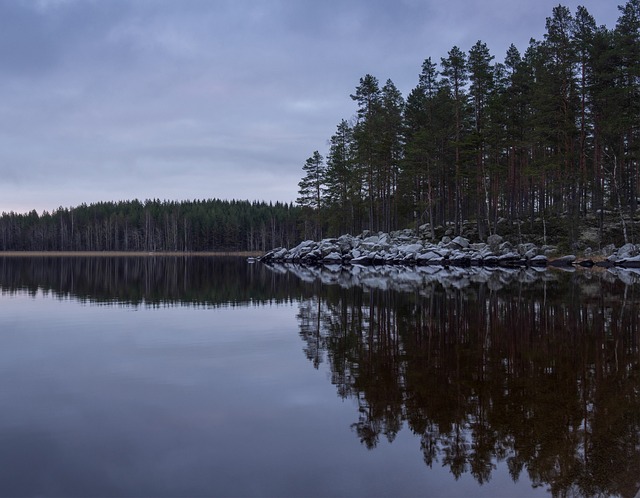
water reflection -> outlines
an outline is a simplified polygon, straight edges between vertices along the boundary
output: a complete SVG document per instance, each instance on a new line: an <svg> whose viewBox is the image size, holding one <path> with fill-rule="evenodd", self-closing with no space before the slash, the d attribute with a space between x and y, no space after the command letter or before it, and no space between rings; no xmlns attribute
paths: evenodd
<svg viewBox="0 0 640 498"><path fill-rule="evenodd" d="M393 441L401 431L412 431L427 467L445 466L456 478L469 473L481 485L491 479L498 465L506 465L512 477L547 488L555 495L634 496L639 488L640 450L640 348L638 341L640 288L635 271L559 272L530 270L359 268L354 269L251 265L241 258L172 257L46 258L0 258L0 292L11 294L47 292L61 299L155 307L179 305L215 307L292 302L298 304L298 325L305 355L316 368L327 367L340 398L353 400L357 407L352 424L353 437L374 451L382 439Z"/></svg>
<svg viewBox="0 0 640 498"><path fill-rule="evenodd" d="M351 429L366 448L374 449L382 437L392 441L405 425L418 437L426 466L445 465L456 478L468 472L481 484L489 480L498 462L505 462L514 481L526 473L534 486L546 486L555 496L635 496L639 486L640 454L640 351L638 341L640 287L631 284L634 274L615 275L610 272L591 273L489 274L487 279L442 274L439 279L422 276L408 290L406 279L376 280L368 269L364 284L357 272L310 270L290 266L289 271L311 281L310 272L317 271L316 279L337 284L319 287L316 295L301 300L298 318L306 356L316 368L326 361L339 397L354 399L359 411ZM466 285L455 285L463 277ZM392 290L400 285L406 292Z"/></svg>
<svg viewBox="0 0 640 498"><path fill-rule="evenodd" d="M249 265L244 257L215 257L133 256L122 257L0 257L0 290L9 294L26 291L33 295L39 292L50 293L61 300L70 298L95 303L119 303L133 306L186 305L209 306L213 307L222 306L289 302L302 297L305 287L296 276L285 273L269 271L262 265Z"/></svg>

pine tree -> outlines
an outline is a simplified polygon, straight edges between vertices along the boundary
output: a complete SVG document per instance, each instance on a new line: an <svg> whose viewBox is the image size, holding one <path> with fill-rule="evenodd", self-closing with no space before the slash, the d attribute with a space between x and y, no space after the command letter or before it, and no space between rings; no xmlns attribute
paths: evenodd
<svg viewBox="0 0 640 498"><path fill-rule="evenodd" d="M325 188L325 177L326 169L324 163L324 159L318 151L314 151L313 155L307 159L302 169L305 174L299 184L299 196L296 203L307 211L309 217L314 220L313 232L313 236L316 240L322 238L322 211Z"/></svg>
<svg viewBox="0 0 640 498"><path fill-rule="evenodd" d="M484 240L487 236L488 208L488 195L486 158L487 108L495 86L495 76L494 69L491 63L494 57L490 53L486 44L478 41L469 52L468 63L469 78L471 83L470 88L470 95L473 111L471 141L474 150L475 162L472 175L476 180L476 210L478 233L480 239Z"/></svg>
<svg viewBox="0 0 640 498"><path fill-rule="evenodd" d="M586 214L590 204L593 205L593 200L587 193L594 190L594 186L591 182L590 176L587 172L589 137L593 137L594 132L590 86L593 81L593 70L594 44L597 29L595 21L585 7L579 6L574 17L573 36L575 50L578 67L578 92L580 104L579 120L578 160L580 173L579 180L580 209L582 214Z"/></svg>
<svg viewBox="0 0 640 498"><path fill-rule="evenodd" d="M633 217L637 209L638 185L640 178L638 171L640 156L640 0L628 0L625 5L618 7L621 14L617 22L615 30L615 48L617 55L618 81L620 92L620 124L621 130L620 143L624 144L621 166L623 170L621 174L621 185L625 199L630 208L630 213ZM635 235L632 233L632 243Z"/></svg>
<svg viewBox="0 0 640 498"><path fill-rule="evenodd" d="M380 145L380 138L382 98L377 78L367 74L360 81L355 93L350 96L358 104L357 115L357 122L354 128L354 140L356 156L358 167L364 175L363 182L367 198L368 220L368 229L377 230L380 222L376 216L378 203L377 191L378 177L381 168Z"/></svg>
<svg viewBox="0 0 640 498"><path fill-rule="evenodd" d="M432 237L435 237L434 227L435 223L437 146L438 131L434 113L439 86L437 66L432 61L430 57L423 62L418 85L409 93L404 110L405 141L402 172L400 185L405 211L417 228L428 216Z"/></svg>
<svg viewBox="0 0 640 498"><path fill-rule="evenodd" d="M326 162L327 163L325 176L326 190L326 198L328 206L330 231L337 234L356 231L356 212L360 203L361 195L361 188L358 173L355 168L354 155L353 130L346 120L342 120L337 127L336 133L330 139L330 148Z"/></svg>
<svg viewBox="0 0 640 498"><path fill-rule="evenodd" d="M404 100L400 92L389 78L382 89L381 102L381 140L380 149L382 170L379 176L379 198L381 199L380 214L381 229L388 232L397 224L397 215L396 194L398 173L403 154L403 140L402 142Z"/></svg>
<svg viewBox="0 0 640 498"><path fill-rule="evenodd" d="M561 6L553 8L552 17L547 17L545 39L542 45L542 50L546 60L543 85L540 89L547 106L545 110L548 114L549 135L551 150L551 162L555 167L553 173L558 187L553 189L552 203L554 211L559 214L567 211L572 219L567 225L570 242L577 240L578 216L578 200L577 181L579 174L577 147L578 130L576 126L579 106L576 77L576 54L572 35L574 20L568 8Z"/></svg>
<svg viewBox="0 0 640 498"><path fill-rule="evenodd" d="M465 90L465 85L467 81L467 62L465 53L460 50L456 45L448 53L448 57L441 59L443 82L444 87L448 89L453 99L454 104L455 122L455 220L456 233L460 232L462 223L463 195L463 186L461 148L461 141L464 129L465 114L467 109L467 96Z"/></svg>

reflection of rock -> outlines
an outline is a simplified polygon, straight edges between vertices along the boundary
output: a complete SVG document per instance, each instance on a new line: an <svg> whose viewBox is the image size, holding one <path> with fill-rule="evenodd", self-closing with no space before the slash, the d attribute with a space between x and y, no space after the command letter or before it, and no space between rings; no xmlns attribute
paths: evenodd
<svg viewBox="0 0 640 498"><path fill-rule="evenodd" d="M609 268L606 272L618 278L624 283L628 285L640 284L640 268Z"/></svg>
<svg viewBox="0 0 640 498"><path fill-rule="evenodd" d="M268 263L267 267L280 274L291 273L305 282L317 281L329 285L338 285L344 288L359 286L374 289L404 291L421 293L435 282L445 288L462 289L478 283L485 283L490 290L499 290L513 283L529 284L539 281L556 281L558 272L576 272L576 267L569 265L560 265L553 271L538 266L524 267L510 267L496 266L490 267L472 266L468 267L429 265L411 267L386 265L375 266L354 264L345 266L340 264L308 265L293 263ZM613 267L592 275L588 269L579 273L588 281L593 275L597 275L604 280L612 282L619 280L628 285L640 284L640 268Z"/></svg>
<svg viewBox="0 0 640 498"><path fill-rule="evenodd" d="M289 272L306 282L317 281L330 285L338 285L344 288L359 286L375 289L405 291L419 291L436 282L446 288L462 289L476 283L487 283L490 289L496 290L515 282L530 283L540 280L555 280L553 273L533 268L474 267L464 268L459 267L423 266L412 267L396 266L370 266L354 265L347 267L335 265L311 266L287 263L272 263L267 265L278 273Z"/></svg>

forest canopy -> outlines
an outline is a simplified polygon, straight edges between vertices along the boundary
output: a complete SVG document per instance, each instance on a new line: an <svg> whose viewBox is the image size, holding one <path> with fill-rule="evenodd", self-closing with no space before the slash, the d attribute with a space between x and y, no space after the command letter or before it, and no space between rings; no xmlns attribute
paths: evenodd
<svg viewBox="0 0 640 498"><path fill-rule="evenodd" d="M532 39L523 54L512 44L500 62L480 40L465 52L456 46L438 59L426 58L420 68L416 85L405 98L389 78L383 84L370 73L361 78L352 96L356 114L339 122L324 155L315 150L304 164L296 204L211 200L174 202L161 200L106 202L58 209L50 213L3 213L0 217L0 250L147 251L263 251L280 246L290 247L304 239L425 226L435 239L437 226L461 235L463 227L473 226L473 238L483 241L506 226L528 224L541 232L552 221L558 235L572 248L585 227L597 227L600 243L605 226L614 222L621 227L620 240L635 242L640 184L638 165L640 149L640 0L630 0L618 7L619 17L614 28L599 25L584 6L573 12L559 4L547 19L543 40Z"/></svg>
<svg viewBox="0 0 640 498"><path fill-rule="evenodd" d="M0 250L63 251L176 251L182 252L203 251L265 251L275 246L290 245L297 240L300 208L290 204L241 201L203 200L177 202L173 201L147 200L143 202L135 201L105 202L71 208L59 208L51 213L45 212L39 215L35 210L27 214L3 213L0 219Z"/></svg>
<svg viewBox="0 0 640 498"><path fill-rule="evenodd" d="M363 76L351 97L357 107L354 118L340 120L324 157L316 150L304 165L298 201L305 211L305 237L317 237L364 230L384 231L429 223L430 227L451 225L458 234L465 219L474 223L479 241L498 230L498 221L519 222L563 218L566 240L575 240L586 220L603 226L607 213L622 223L625 241L634 237L632 220L638 212L639 182L638 166L640 111L640 0L629 0L620 10L615 28L600 27L584 6L573 12L559 4L547 19L544 40L532 39L523 54L512 44L499 62L484 43L480 40L466 52L455 46L439 60L429 57L423 62L416 85L405 99L390 79L383 84L372 74Z"/></svg>

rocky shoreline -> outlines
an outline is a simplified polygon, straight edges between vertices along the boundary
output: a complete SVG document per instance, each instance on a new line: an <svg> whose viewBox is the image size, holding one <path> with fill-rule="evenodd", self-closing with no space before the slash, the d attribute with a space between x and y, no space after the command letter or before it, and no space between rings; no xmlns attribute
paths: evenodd
<svg viewBox="0 0 640 498"><path fill-rule="evenodd" d="M461 236L453 237L445 236L437 243L427 241L425 235L407 229L389 233L379 232L375 234L366 231L357 236L343 235L337 238L329 238L318 241L307 240L290 249L279 247L268 252L258 260L269 263L295 263L309 266L330 265L349 265L372 266L390 265L397 266L498 267L508 268L553 266L558 267L591 266L634 268L640 268L640 245L626 244L619 248L609 245L598 251L585 251L584 257L579 258L572 254L559 255L556 246L538 246L532 243L513 244L498 235L488 237L487 242L473 243Z"/></svg>

